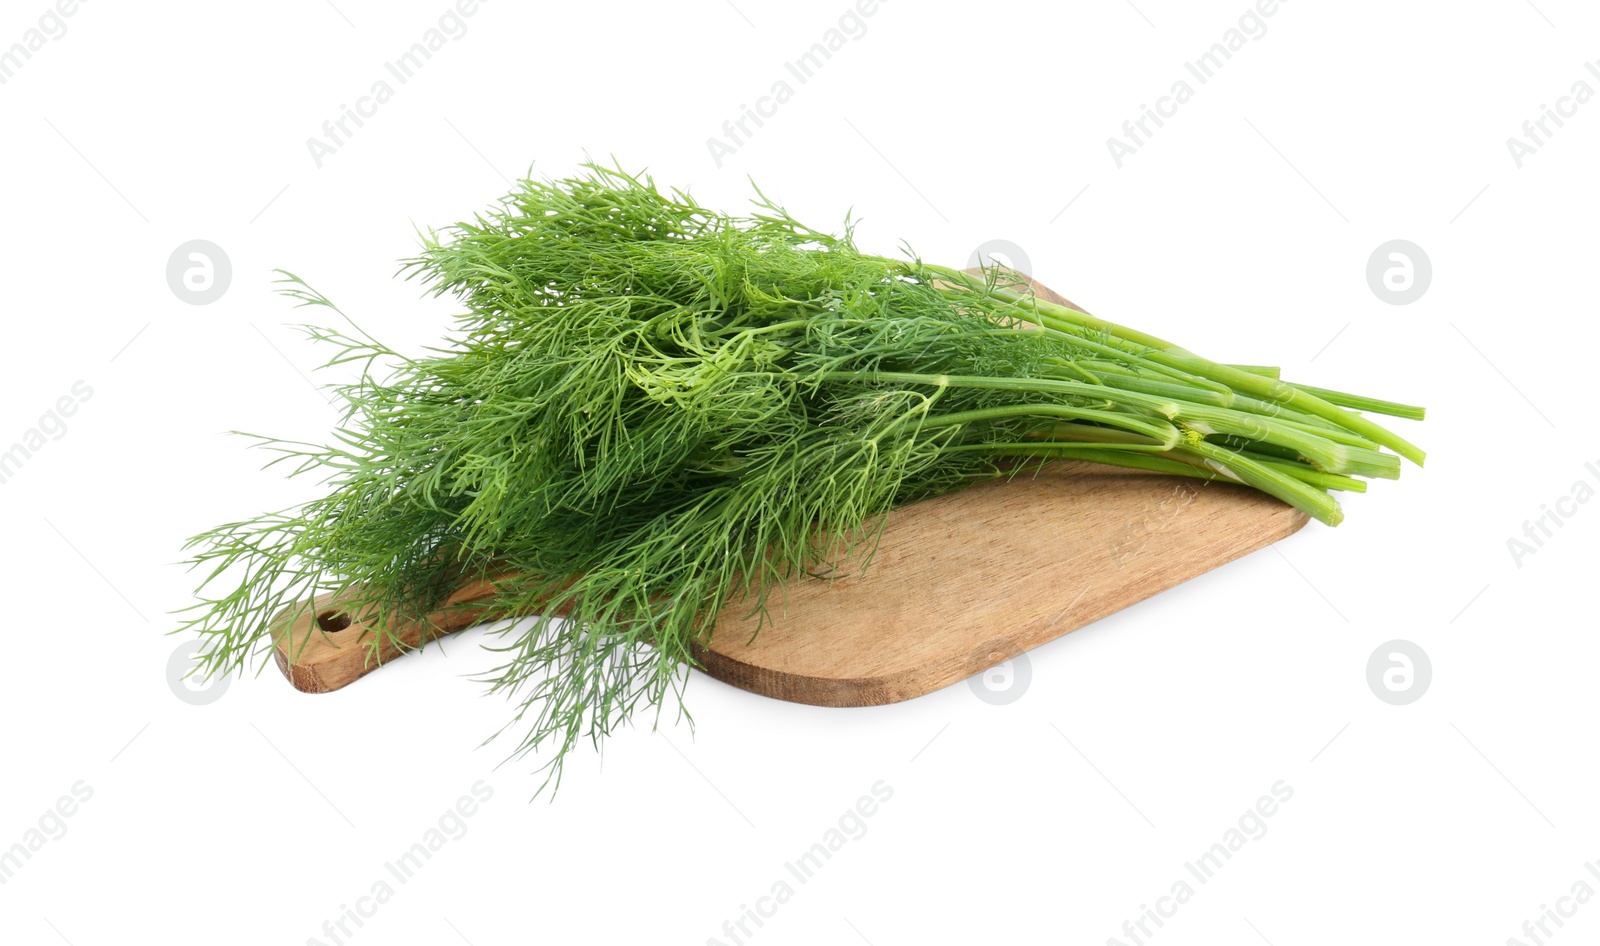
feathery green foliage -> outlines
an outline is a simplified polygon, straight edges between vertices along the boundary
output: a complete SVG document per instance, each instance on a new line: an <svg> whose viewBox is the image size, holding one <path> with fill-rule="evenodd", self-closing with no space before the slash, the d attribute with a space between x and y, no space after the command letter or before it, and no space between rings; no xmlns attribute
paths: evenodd
<svg viewBox="0 0 1600 946"><path fill-rule="evenodd" d="M762 195L750 217L725 216L619 169L590 165L585 176L554 182L525 181L493 211L429 238L402 271L465 307L456 336L426 357L403 357L358 328L308 330L335 353L328 364L359 364L360 378L337 388L346 413L328 446L260 439L297 473L325 473L326 495L302 506L222 526L191 539L192 561L208 575L184 630L200 633L205 673L233 671L270 649L272 619L323 592L347 591L353 617L375 629L430 614L465 580L495 579L487 614L545 616L510 625L492 647L502 660L486 681L515 704L516 755L547 747L550 774L584 735L597 742L638 707L680 698L684 666L726 605L759 612L773 585L868 559L883 515L897 506L1061 456L1251 485L1334 525L1342 515L1329 490L1364 490L1364 477L1397 477L1400 455L1421 463L1420 450L1346 406L1420 419L1421 409L1282 382L1274 369L1217 365L1164 341L1040 300L996 270L981 277L923 262L862 254L851 238L806 228ZM286 275L288 296L338 311L298 278Z"/></svg>

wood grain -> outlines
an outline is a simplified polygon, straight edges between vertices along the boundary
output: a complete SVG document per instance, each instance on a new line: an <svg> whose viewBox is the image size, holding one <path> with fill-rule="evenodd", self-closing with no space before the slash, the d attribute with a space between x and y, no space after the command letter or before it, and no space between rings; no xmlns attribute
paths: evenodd
<svg viewBox="0 0 1600 946"><path fill-rule="evenodd" d="M909 699L973 675L1118 610L1292 534L1306 523L1306 515L1264 494L1246 488L1072 462L1052 463L1032 476L987 483L900 509L890 516L876 556L867 572L854 577L795 582L769 600L769 622L751 642L755 620L723 617L711 643L699 653L707 674L753 692L802 703L836 706L875 705Z"/></svg>
<svg viewBox="0 0 1600 946"><path fill-rule="evenodd" d="M904 700L942 688L1296 532L1309 518L1289 505L1245 487L1062 460L1029 475L994 481L904 507L889 515L870 569L846 569L840 577L794 581L769 597L767 622L752 639L756 624L736 602L725 609L707 646L696 648L706 674L754 693L813 705L867 706ZM373 654L369 629L358 623L331 632L314 628L318 615L338 612L337 594L282 613L273 628L277 664L296 689L324 693L347 685L398 655L392 647ZM429 637L453 633L485 617L469 607L492 590L486 581L461 587L431 620ZM408 649L423 643L423 623L397 629ZM1035 283L1039 295L1071 306L1064 298Z"/></svg>

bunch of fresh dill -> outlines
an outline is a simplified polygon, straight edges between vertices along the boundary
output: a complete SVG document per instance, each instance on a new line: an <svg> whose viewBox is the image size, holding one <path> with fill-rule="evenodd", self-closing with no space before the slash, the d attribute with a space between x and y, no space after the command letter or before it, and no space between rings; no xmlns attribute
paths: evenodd
<svg viewBox="0 0 1600 946"><path fill-rule="evenodd" d="M1417 448L1348 408L1420 418L1421 409L1284 383L1269 369L1221 366L1164 341L1038 299L993 271L985 279L920 261L864 255L851 238L806 228L763 196L750 217L726 216L620 170L590 164L584 176L553 182L524 181L490 213L435 234L402 271L464 306L458 334L428 357L403 357L361 330L308 329L336 351L329 363L361 365L360 379L335 388L347 411L329 446L262 440L300 473L326 473L327 494L300 507L222 526L191 539L192 563L208 572L184 629L202 635L202 672L229 672L270 649L273 617L324 592L344 592L348 612L375 632L429 615L463 582L493 578L497 588L484 613L545 616L509 625L493 648L504 657L487 681L516 704L517 754L548 746L551 774L582 735L597 741L638 707L679 696L693 641L705 641L725 604L759 610L772 586L868 556L885 512L909 502L1060 456L1250 485L1335 525L1341 516L1329 490L1364 490L1363 477L1397 477L1400 455L1422 462ZM333 306L295 276L286 291L305 305Z"/></svg>

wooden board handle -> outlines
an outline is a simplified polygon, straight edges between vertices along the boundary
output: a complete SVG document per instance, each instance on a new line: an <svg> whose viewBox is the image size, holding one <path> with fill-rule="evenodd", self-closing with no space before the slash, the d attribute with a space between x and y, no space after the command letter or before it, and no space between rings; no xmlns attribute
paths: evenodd
<svg viewBox="0 0 1600 946"><path fill-rule="evenodd" d="M303 602L281 611L271 624L275 662L293 686L304 692L321 693L337 689L378 668L400 654L452 633L496 618L472 605L493 595L495 587L492 581L479 579L464 584L424 620L399 622L390 633L380 634L347 611L344 604L355 597L351 589L319 595L306 606Z"/></svg>

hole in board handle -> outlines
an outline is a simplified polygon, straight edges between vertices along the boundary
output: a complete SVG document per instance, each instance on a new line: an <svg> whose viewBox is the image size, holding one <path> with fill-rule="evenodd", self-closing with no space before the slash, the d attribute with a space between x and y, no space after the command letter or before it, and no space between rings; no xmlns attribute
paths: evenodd
<svg viewBox="0 0 1600 946"><path fill-rule="evenodd" d="M332 633L344 630L350 626L352 622L347 612L329 610L318 614L316 618L317 623L321 630L327 633Z"/></svg>

